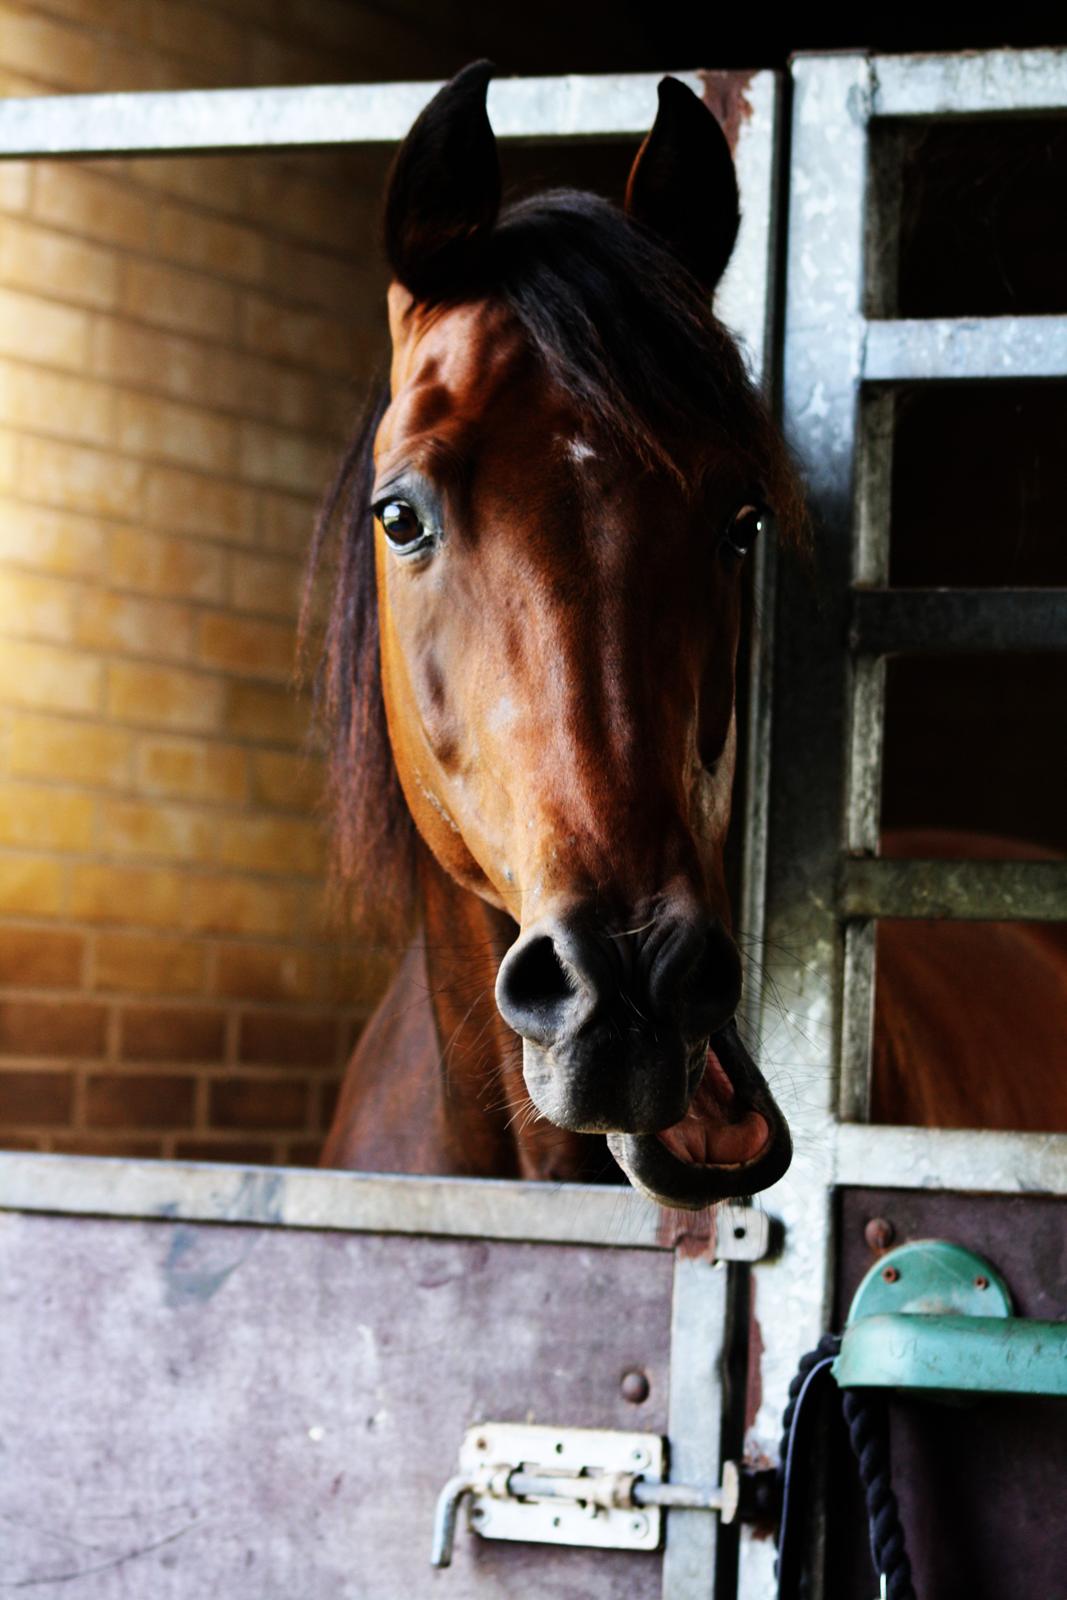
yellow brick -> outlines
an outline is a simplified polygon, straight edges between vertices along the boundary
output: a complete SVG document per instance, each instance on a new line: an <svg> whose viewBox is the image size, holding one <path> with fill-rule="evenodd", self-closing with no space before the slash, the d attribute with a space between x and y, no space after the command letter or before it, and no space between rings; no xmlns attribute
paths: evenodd
<svg viewBox="0 0 1067 1600"><path fill-rule="evenodd" d="M160 253L188 267L248 282L260 281L264 277L266 262L266 243L262 234L246 226L208 217L196 211L172 203L162 205L159 216L156 246Z"/></svg>
<svg viewBox="0 0 1067 1600"><path fill-rule="evenodd" d="M0 359L0 422L48 434L56 434L87 443L108 444L113 437L114 396L108 386L81 378Z"/></svg>
<svg viewBox="0 0 1067 1600"><path fill-rule="evenodd" d="M224 472L233 469L237 456L237 430L234 422L207 411L137 394L121 393L118 400L117 439L120 448L137 455L187 463L195 468Z"/></svg>
<svg viewBox="0 0 1067 1600"><path fill-rule="evenodd" d="M77 234L143 250L151 247L153 213L151 204L141 195L114 179L72 164L45 161L38 164L35 176L32 207L34 216Z"/></svg>
<svg viewBox="0 0 1067 1600"><path fill-rule="evenodd" d="M191 599L217 601L222 598L225 569L223 551L199 541L149 533L135 528L117 528L111 536L110 571L112 579L119 586L156 594Z"/></svg>
<svg viewBox="0 0 1067 1600"><path fill-rule="evenodd" d="M25 211L29 203L31 166L27 161L5 160L0 163L0 208L9 213Z"/></svg>
<svg viewBox="0 0 1067 1600"><path fill-rule="evenodd" d="M299 610L303 584L303 571L300 564L283 559L248 555L235 553L230 559L230 600L239 609L294 618Z"/></svg>
<svg viewBox="0 0 1067 1600"><path fill-rule="evenodd" d="M218 156L210 159L182 157L148 158L133 159L128 166L129 175L138 183L150 189L179 196L202 206L233 215L242 215L246 211L250 168L263 158L258 156L255 163L250 163L247 158Z"/></svg>
<svg viewBox="0 0 1067 1600"><path fill-rule="evenodd" d="M306 755L275 751L255 751L251 759L252 796L255 803L279 809L311 812L322 801L325 784L324 766L321 761Z"/></svg>
<svg viewBox="0 0 1067 1600"><path fill-rule="evenodd" d="M333 474L335 452L304 435L254 422L245 422L240 429L240 467L242 475L250 480L286 489L319 495L329 482Z"/></svg>
<svg viewBox="0 0 1067 1600"><path fill-rule="evenodd" d="M293 362L301 366L332 372L349 372L353 365L353 344L350 330L338 320L313 311L300 311L281 306L273 300L249 293L241 302L241 342L247 348L267 356Z"/></svg>
<svg viewBox="0 0 1067 1600"><path fill-rule="evenodd" d="M293 692L282 687L236 681L225 684L222 713L222 727L227 734L271 744L295 746L302 744L310 719L310 710Z"/></svg>
<svg viewBox="0 0 1067 1600"><path fill-rule="evenodd" d="M118 261L111 251L38 226L8 219L0 233L0 279L13 286L47 294L68 302L108 309L115 304L118 292Z"/></svg>
<svg viewBox="0 0 1067 1600"><path fill-rule="evenodd" d="M299 820L245 816L236 818L227 817L220 820L217 833L217 858L221 864L232 867L288 875L318 876L322 873L324 861L322 831L316 823Z"/></svg>
<svg viewBox="0 0 1067 1600"><path fill-rule="evenodd" d="M272 241L268 264L268 283L272 289L289 298L296 298L313 307L347 318L351 316L354 306L362 304L384 305L389 275L376 260L369 268L352 260L342 260L335 255L280 239Z"/></svg>
<svg viewBox="0 0 1067 1600"><path fill-rule="evenodd" d="M270 550L283 553L302 560L306 556L315 522L316 498L264 490L260 496L260 514L263 546Z"/></svg>
<svg viewBox="0 0 1067 1600"><path fill-rule="evenodd" d="M18 440L14 434L6 431L0 431L0 492L6 495L14 490L17 481L18 465Z"/></svg>
<svg viewBox="0 0 1067 1600"><path fill-rule="evenodd" d="M117 318L102 316L95 319L91 339L90 368L98 376L141 387L164 390L182 398L217 397L209 386L208 348L177 334L166 333Z"/></svg>
<svg viewBox="0 0 1067 1600"><path fill-rule="evenodd" d="M70 903L70 914L75 920L166 927L176 927L180 920L184 886L184 877L172 871L107 865L77 864L72 869Z"/></svg>
<svg viewBox="0 0 1067 1600"><path fill-rule="evenodd" d="M194 993L202 991L204 983L205 955L204 946L192 940L154 937L141 934L102 933L97 938L94 969L96 989L145 993Z"/></svg>
<svg viewBox="0 0 1067 1600"><path fill-rule="evenodd" d="M130 776L132 738L127 732L96 723L24 715L14 717L10 740L10 769L16 775L69 780L94 785L126 787Z"/></svg>
<svg viewBox="0 0 1067 1600"><path fill-rule="evenodd" d="M255 497L251 491L241 486L170 468L149 469L145 492L145 516L148 523L178 533L204 534L212 538L249 543L255 536Z"/></svg>
<svg viewBox="0 0 1067 1600"><path fill-rule="evenodd" d="M292 935L300 915L302 899L291 887L259 882L240 876L204 876L197 877L189 883L186 907L186 926L193 931L237 934Z"/></svg>
<svg viewBox="0 0 1067 1600"><path fill-rule="evenodd" d="M41 77L47 82L63 89L87 90L99 87L99 55L97 41L86 32L2 6L0 12L0 47L5 65Z"/></svg>
<svg viewBox="0 0 1067 1600"><path fill-rule="evenodd" d="M10 289L0 289L0 353L42 363L82 369L88 359L89 317L87 312L46 301L34 296Z"/></svg>
<svg viewBox="0 0 1067 1600"><path fill-rule="evenodd" d="M273 231L282 232L304 243L317 243L347 254L352 250L353 241L360 238L360 223L366 224L366 201L350 183L343 188L334 183L315 181L309 163L298 164L276 160L250 163L247 203L249 212ZM321 66L310 57L308 82L320 81ZM258 82L299 82L299 77L258 76ZM381 171L380 159L375 165Z"/></svg>
<svg viewBox="0 0 1067 1600"><path fill-rule="evenodd" d="M215 338L232 339L235 326L236 304L233 290L205 277L152 262L131 259L126 262L121 301L124 310L151 323Z"/></svg>
<svg viewBox="0 0 1067 1600"><path fill-rule="evenodd" d="M242 748L192 740L145 738L140 742L137 765L137 784L141 792L202 801L240 802L245 799L247 791L247 756Z"/></svg>
<svg viewBox="0 0 1067 1600"><path fill-rule="evenodd" d="M194 731L212 731L218 727L222 718L225 701L224 686L216 677L168 668L143 666L125 662L114 662L108 667L106 690L108 716L130 723Z"/></svg>
<svg viewBox="0 0 1067 1600"><path fill-rule="evenodd" d="M6 855L0 859L0 908L7 914L42 915L54 915L59 913L62 907L64 869L61 863L51 857Z"/></svg>
<svg viewBox="0 0 1067 1600"><path fill-rule="evenodd" d="M78 609L74 631L74 641L83 646L105 651L113 650L170 659L186 659L189 654L192 629L192 615L187 607L162 601L138 599L95 588L85 594Z"/></svg>
<svg viewBox="0 0 1067 1600"><path fill-rule="evenodd" d="M0 632L10 637L27 637L65 643L71 639L75 586L61 580L0 569Z"/></svg>
<svg viewBox="0 0 1067 1600"><path fill-rule="evenodd" d="M241 672L257 677L286 679L293 670L295 644L292 627L222 612L208 612L201 617L198 638L198 656L205 664Z"/></svg>
<svg viewBox="0 0 1067 1600"><path fill-rule="evenodd" d="M5 497L0 502L0 558L64 575L98 577L102 569L105 549L105 527L90 517L23 504ZM0 433L0 448L5 436Z"/></svg>
<svg viewBox="0 0 1067 1600"><path fill-rule="evenodd" d="M201 813L155 803L120 800L108 800L103 803L101 814L100 845L103 850L117 855L138 858L157 857L174 861L199 861L211 859L213 853L215 829L214 820Z"/></svg>
<svg viewBox="0 0 1067 1600"><path fill-rule="evenodd" d="M62 789L21 784L6 784L0 790L0 842L41 848L46 847L62 850L87 850L91 845L95 801L91 796L74 793Z"/></svg>
<svg viewBox="0 0 1067 1600"><path fill-rule="evenodd" d="M0 697L15 705L70 712L93 712L99 707L102 671L100 662L85 654L41 644L6 641L0 649Z"/></svg>
<svg viewBox="0 0 1067 1600"><path fill-rule="evenodd" d="M214 991L229 998L271 1000L309 1000L321 997L326 977L323 964L302 948L238 944L221 946L218 951Z"/></svg>
<svg viewBox="0 0 1067 1600"><path fill-rule="evenodd" d="M19 479L21 490L27 497L57 506L93 511L103 515L132 516L136 514L143 472L142 464L103 451L34 437L25 437L21 443Z"/></svg>

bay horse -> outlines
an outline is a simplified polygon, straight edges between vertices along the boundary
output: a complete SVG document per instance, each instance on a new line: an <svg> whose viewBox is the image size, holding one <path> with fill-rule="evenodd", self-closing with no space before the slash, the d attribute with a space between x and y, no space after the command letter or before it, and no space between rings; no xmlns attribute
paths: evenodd
<svg viewBox="0 0 1067 1600"><path fill-rule="evenodd" d="M805 544L803 500L785 448L710 303L738 232L738 192L727 141L711 112L676 79L661 82L656 122L633 162L623 211L591 195L561 189L502 207L499 161L484 102L491 69L479 62L452 79L419 117L395 159L384 205L392 360L389 384L371 405L318 521L308 587L339 530L319 686L331 743L331 788L339 875L355 887L364 925L407 940L406 955L350 1061L321 1162L344 1168L564 1180L629 1181L664 1205L693 1208L769 1186L789 1166L787 1125L734 1026L742 976L722 870L735 760L734 678L740 611L740 566L772 516L782 540ZM961 955L997 989L1029 995L1041 1018L1063 1017L1067 953L1056 933L910 923L881 929L876 1119L967 1126L1047 1126L1067 1110L1050 1034L1023 1089L1007 1006L989 1031L952 997L951 970ZM983 842L942 835L919 841L927 854L983 854Z"/></svg>
<svg viewBox="0 0 1067 1600"><path fill-rule="evenodd" d="M590 194L560 189L502 207L499 158L486 110L487 62L462 70L426 107L397 153L384 202L392 360L389 386L369 412L319 520L311 571L324 560L329 528L341 521L319 683L332 736L331 782L340 868L379 922L414 911L421 928L350 1063L322 1161L344 1167L562 1179L627 1178L664 1205L695 1208L772 1184L788 1167L788 1127L734 1026L742 976L722 870L735 758L734 678L744 557L772 513L784 539L802 538L802 497L783 442L709 304L739 229L738 191L727 140L711 112L677 79L661 82L657 117L631 168L623 210Z"/></svg>

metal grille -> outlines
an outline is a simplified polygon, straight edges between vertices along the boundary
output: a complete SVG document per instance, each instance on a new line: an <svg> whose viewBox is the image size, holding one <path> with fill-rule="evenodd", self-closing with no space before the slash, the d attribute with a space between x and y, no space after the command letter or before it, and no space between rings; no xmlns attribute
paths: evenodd
<svg viewBox="0 0 1067 1600"><path fill-rule="evenodd" d="M767 810L766 946L769 975L760 1022L765 1055L793 1124L798 1148L794 1169L765 1202L787 1225L781 1262L757 1269L764 1405L754 1430L764 1449L773 1441L788 1379L799 1357L828 1325L833 1242L830 1200L835 1186L855 1184L974 1191L1067 1193L1067 1136L867 1126L877 917L1067 919L1067 875L1058 863L878 860L886 656L907 652L1058 650L1067 648L1067 590L896 590L888 587L893 384L1067 377L1067 318L1061 316L913 319L892 317L900 170L872 162L870 132L879 119L979 118L1067 110L1067 52L1039 51L952 57L805 56L795 61L784 339L784 412L788 434L805 467L818 526L818 584L793 570L778 573ZM747 1600L773 1593L770 1551L748 1539L742 1549L740 1595Z"/></svg>

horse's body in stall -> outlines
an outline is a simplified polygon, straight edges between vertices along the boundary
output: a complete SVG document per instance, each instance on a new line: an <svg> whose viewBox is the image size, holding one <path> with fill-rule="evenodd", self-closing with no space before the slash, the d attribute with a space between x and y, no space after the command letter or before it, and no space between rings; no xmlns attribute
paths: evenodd
<svg viewBox="0 0 1067 1600"><path fill-rule="evenodd" d="M737 350L708 308L739 223L736 183L726 141L710 113L677 82L664 80L656 124L634 162L624 213L593 197L562 190L500 210L498 161L484 106L488 70L481 64L462 72L424 111L398 155L385 204L393 352L390 384L353 447L319 529L318 558L332 524L342 523L321 683L333 738L333 796L341 865L378 925L419 927L349 1066L323 1164L376 1170L611 1181L622 1173L663 1204L695 1206L766 1187L787 1168L791 1148L784 1120L733 1025L741 978L722 869L735 755L734 677L740 607L739 565L770 512L783 539L804 542L802 502L782 441L745 376ZM913 953L888 929L881 1001L894 1013L893 983L918 1017L923 987ZM884 1071L883 1120L908 1099L899 1073ZM893 1039L902 1060L938 1035L921 1029ZM927 1120L938 1121L936 1091L921 1104Z"/></svg>

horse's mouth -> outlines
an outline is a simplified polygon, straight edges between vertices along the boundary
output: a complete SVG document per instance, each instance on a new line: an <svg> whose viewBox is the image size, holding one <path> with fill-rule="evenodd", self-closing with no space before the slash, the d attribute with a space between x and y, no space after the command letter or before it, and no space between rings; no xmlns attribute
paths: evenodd
<svg viewBox="0 0 1067 1600"><path fill-rule="evenodd" d="M753 1194L776 1182L788 1168L793 1150L788 1128L762 1076L738 1037L732 1021L709 1039L704 1069L683 1119L671 1126L649 1134L610 1133L607 1140L612 1154L632 1184L661 1205L697 1210L721 1199Z"/></svg>

